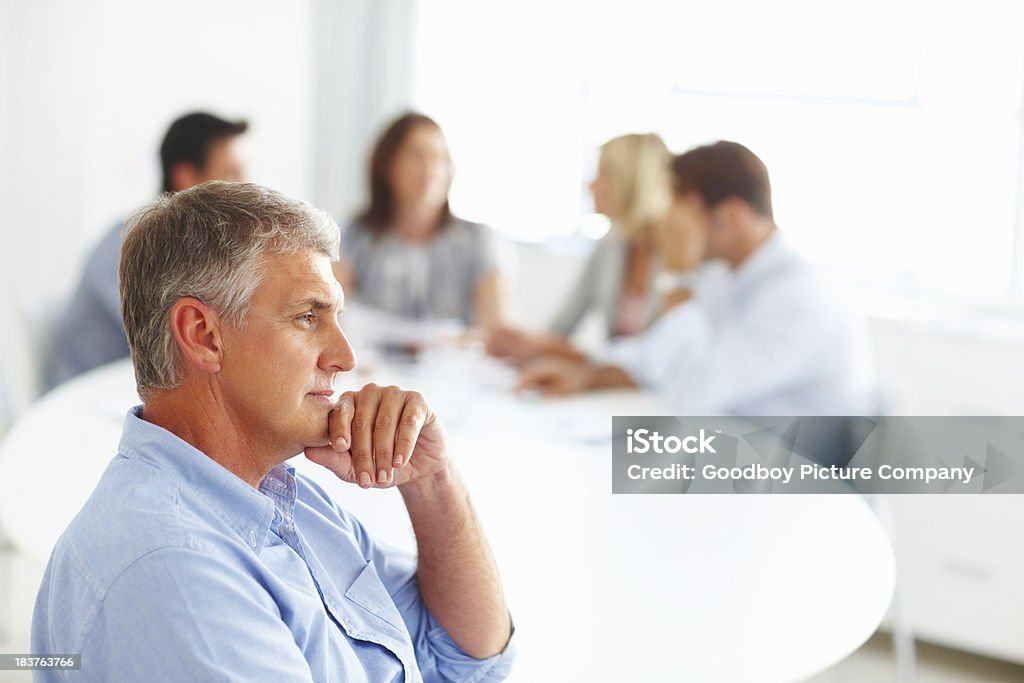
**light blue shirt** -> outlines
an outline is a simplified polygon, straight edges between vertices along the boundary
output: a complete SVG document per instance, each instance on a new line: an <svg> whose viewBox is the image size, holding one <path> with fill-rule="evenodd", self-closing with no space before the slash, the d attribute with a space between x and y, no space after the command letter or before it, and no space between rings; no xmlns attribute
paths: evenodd
<svg viewBox="0 0 1024 683"><path fill-rule="evenodd" d="M499 681L508 675L514 655L514 638L501 654L481 661L464 654L427 611L416 584L416 559L373 540L357 519L336 506L323 490L285 464L275 467L256 490L201 452L165 430L142 420L140 406L128 413L119 449L88 501L59 540L47 566L36 603L32 627L33 653L82 653L81 671L37 671L35 681L157 681L166 682L223 681L272 682Z"/></svg>
<svg viewBox="0 0 1024 683"><path fill-rule="evenodd" d="M90 253L74 293L55 324L53 347L50 360L46 369L46 387L51 388L91 369L128 356L129 350L121 316L119 293L118 273L122 235L122 223L117 223L102 239Z"/></svg>

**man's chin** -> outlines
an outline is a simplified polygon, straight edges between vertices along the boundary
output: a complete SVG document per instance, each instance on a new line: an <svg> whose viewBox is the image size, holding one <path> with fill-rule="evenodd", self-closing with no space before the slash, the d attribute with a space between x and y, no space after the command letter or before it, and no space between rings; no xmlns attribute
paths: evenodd
<svg viewBox="0 0 1024 683"><path fill-rule="evenodd" d="M321 400L311 399L308 401L313 405L307 405L303 424L301 429L297 429L297 441L305 448L330 446L328 417L335 404L325 404Z"/></svg>
<svg viewBox="0 0 1024 683"><path fill-rule="evenodd" d="M328 428L327 415L314 417L311 421L305 436L302 440L305 448L330 446L330 438Z"/></svg>
<svg viewBox="0 0 1024 683"><path fill-rule="evenodd" d="M325 447L329 446L330 442L328 436L325 434L322 436L311 440L305 444L304 448Z"/></svg>
<svg viewBox="0 0 1024 683"><path fill-rule="evenodd" d="M329 433L328 433L326 417L321 420L312 420L298 441L303 444L303 448L322 447L330 445Z"/></svg>

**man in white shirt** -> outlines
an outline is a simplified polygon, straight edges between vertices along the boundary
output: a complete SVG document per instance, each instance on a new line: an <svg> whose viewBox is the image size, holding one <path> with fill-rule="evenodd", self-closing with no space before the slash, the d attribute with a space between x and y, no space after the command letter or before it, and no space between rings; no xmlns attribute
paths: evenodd
<svg viewBox="0 0 1024 683"><path fill-rule="evenodd" d="M757 156L740 144L722 141L690 150L672 160L675 199L657 237L665 271L660 277L664 298L661 318L643 335L614 343L596 358L544 358L523 368L519 385L557 394L613 387L642 387L663 393L676 413L704 415L860 415L874 412L873 383L864 330L820 275L789 246L774 223L768 170Z"/></svg>

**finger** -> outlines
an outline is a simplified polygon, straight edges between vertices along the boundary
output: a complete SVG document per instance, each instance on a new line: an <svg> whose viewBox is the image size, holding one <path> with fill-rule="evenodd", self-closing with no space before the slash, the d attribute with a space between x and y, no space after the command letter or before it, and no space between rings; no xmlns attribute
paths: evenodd
<svg viewBox="0 0 1024 683"><path fill-rule="evenodd" d="M397 427L405 401L406 393L394 386L389 386L383 390L383 395L377 413L374 425L373 436L374 465L376 473L376 484L385 485L389 484L393 475L392 464L394 447Z"/></svg>
<svg viewBox="0 0 1024 683"><path fill-rule="evenodd" d="M395 438L395 467L402 467L410 462L421 430L430 412L425 400L418 392L407 392L404 405Z"/></svg>
<svg viewBox="0 0 1024 683"><path fill-rule="evenodd" d="M329 415L328 422L328 431L330 442L330 446L340 453L348 452L351 442L351 424L354 413L355 398L353 392L348 391L342 394L338 402Z"/></svg>
<svg viewBox="0 0 1024 683"><path fill-rule="evenodd" d="M542 389L543 393L550 396L562 396L571 393L569 379L563 376L559 376L551 379Z"/></svg>
<svg viewBox="0 0 1024 683"><path fill-rule="evenodd" d="M355 394L355 407L352 421L351 446L353 465L356 476L356 480L361 487L368 488L373 485L374 478L373 447L373 430L380 401L380 387L371 383Z"/></svg>
<svg viewBox="0 0 1024 683"><path fill-rule="evenodd" d="M583 364L575 364L571 365L567 364L557 368L557 372L553 372L545 388L546 392L550 395L562 396L576 393L582 390L585 381L584 377L587 367Z"/></svg>
<svg viewBox="0 0 1024 683"><path fill-rule="evenodd" d="M538 389L544 391L552 384L558 382L565 373L565 366L558 361L550 359L541 359L526 366L520 373L517 389Z"/></svg>
<svg viewBox="0 0 1024 683"><path fill-rule="evenodd" d="M515 390L521 390L537 388L543 385L547 380L550 373L548 369L542 365L534 364L526 367L520 372Z"/></svg>
<svg viewBox="0 0 1024 683"><path fill-rule="evenodd" d="M350 483L357 481L352 466L352 458L350 452L339 453L331 447L311 447L304 450L305 456L312 462L330 470L339 478Z"/></svg>

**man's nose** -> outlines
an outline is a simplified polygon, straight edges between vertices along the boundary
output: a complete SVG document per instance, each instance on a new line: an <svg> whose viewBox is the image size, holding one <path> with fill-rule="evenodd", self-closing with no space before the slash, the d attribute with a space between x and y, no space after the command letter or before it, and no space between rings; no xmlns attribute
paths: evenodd
<svg viewBox="0 0 1024 683"><path fill-rule="evenodd" d="M320 367L325 370L336 372L347 372L352 370L356 367L357 361L356 355L339 323L335 323L330 339L320 358Z"/></svg>

